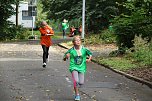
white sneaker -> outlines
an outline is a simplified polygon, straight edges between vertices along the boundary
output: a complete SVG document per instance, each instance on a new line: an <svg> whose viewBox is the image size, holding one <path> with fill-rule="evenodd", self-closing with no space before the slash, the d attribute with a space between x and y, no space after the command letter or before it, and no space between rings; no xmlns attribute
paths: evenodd
<svg viewBox="0 0 152 101"><path fill-rule="evenodd" d="M46 63L43 63L42 67L43 65L44 69L46 67Z"/></svg>

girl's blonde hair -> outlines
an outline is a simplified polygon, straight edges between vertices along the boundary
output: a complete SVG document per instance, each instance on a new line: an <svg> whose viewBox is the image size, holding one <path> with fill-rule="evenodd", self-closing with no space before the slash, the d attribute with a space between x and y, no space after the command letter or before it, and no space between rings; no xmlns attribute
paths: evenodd
<svg viewBox="0 0 152 101"><path fill-rule="evenodd" d="M74 35L72 42L73 42L77 39L75 38L79 38L81 41L81 36L77 35L75 37Z"/></svg>

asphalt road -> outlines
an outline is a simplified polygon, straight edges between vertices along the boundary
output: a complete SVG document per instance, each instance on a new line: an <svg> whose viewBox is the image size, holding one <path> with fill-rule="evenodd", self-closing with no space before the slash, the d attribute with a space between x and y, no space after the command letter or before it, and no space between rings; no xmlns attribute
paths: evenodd
<svg viewBox="0 0 152 101"><path fill-rule="evenodd" d="M50 47L50 57L49 62L46 69L42 68L42 51L41 47L37 41L29 41L27 42L4 43L0 43L0 101L73 101L73 92L72 85L71 76L68 70L69 61L66 62L62 61L63 54L66 50L57 46ZM81 101L152 101L152 89L140 83L130 80L123 76L113 72L110 70L95 63L88 63L87 65L88 71L85 78L85 85L80 89L81 95ZM56 43L63 41L64 40L58 40L53 42Z"/></svg>

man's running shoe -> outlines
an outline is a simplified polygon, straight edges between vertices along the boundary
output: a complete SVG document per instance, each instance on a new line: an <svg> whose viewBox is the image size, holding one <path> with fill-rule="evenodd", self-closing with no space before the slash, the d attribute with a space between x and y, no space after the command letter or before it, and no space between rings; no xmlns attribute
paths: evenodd
<svg viewBox="0 0 152 101"><path fill-rule="evenodd" d="M46 63L43 63L42 67L43 65L43 68L46 68Z"/></svg>

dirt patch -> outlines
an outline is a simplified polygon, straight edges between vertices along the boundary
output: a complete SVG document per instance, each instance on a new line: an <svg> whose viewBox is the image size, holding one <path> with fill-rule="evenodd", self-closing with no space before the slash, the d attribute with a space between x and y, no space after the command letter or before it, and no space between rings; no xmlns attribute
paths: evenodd
<svg viewBox="0 0 152 101"><path fill-rule="evenodd" d="M105 44L101 44L99 45L86 45L86 47L92 50L97 51L101 51L106 49L110 49L113 50L117 49L116 45L112 44L107 44L103 45Z"/></svg>
<svg viewBox="0 0 152 101"><path fill-rule="evenodd" d="M152 82L152 67L150 68L141 68L128 71L127 72L127 73L132 75L143 79L148 81Z"/></svg>

